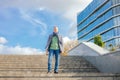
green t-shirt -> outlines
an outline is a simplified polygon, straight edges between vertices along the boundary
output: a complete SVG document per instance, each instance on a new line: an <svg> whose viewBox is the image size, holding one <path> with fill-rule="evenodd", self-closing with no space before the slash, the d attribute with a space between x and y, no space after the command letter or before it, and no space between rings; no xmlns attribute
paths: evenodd
<svg viewBox="0 0 120 80"><path fill-rule="evenodd" d="M50 44L50 49L58 50L59 49L58 40L57 36L54 36L52 39L51 46Z"/></svg>

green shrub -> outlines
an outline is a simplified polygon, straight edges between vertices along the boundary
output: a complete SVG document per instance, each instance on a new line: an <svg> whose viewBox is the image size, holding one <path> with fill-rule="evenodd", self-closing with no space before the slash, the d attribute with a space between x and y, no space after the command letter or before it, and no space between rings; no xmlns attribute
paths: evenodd
<svg viewBox="0 0 120 80"><path fill-rule="evenodd" d="M101 35L98 35L94 37L94 43L99 46L102 47L106 46L105 45L105 44L102 40L102 39Z"/></svg>

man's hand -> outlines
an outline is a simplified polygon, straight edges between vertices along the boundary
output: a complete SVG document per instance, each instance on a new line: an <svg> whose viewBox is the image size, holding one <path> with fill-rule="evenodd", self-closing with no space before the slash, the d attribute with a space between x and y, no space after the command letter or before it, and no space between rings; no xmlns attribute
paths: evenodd
<svg viewBox="0 0 120 80"><path fill-rule="evenodd" d="M48 55L48 50L46 50L46 55Z"/></svg>
<svg viewBox="0 0 120 80"><path fill-rule="evenodd" d="M60 54L63 54L64 52L62 50Z"/></svg>

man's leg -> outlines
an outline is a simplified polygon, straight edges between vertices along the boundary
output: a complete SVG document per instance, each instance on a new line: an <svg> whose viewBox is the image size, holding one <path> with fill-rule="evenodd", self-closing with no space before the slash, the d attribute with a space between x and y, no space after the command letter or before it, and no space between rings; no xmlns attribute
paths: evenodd
<svg viewBox="0 0 120 80"><path fill-rule="evenodd" d="M48 60L48 72L50 72L52 68L52 60L53 54L53 50L51 50L49 51Z"/></svg>
<svg viewBox="0 0 120 80"><path fill-rule="evenodd" d="M55 50L55 65L54 72L58 72L59 65L60 59L60 51L59 50Z"/></svg>

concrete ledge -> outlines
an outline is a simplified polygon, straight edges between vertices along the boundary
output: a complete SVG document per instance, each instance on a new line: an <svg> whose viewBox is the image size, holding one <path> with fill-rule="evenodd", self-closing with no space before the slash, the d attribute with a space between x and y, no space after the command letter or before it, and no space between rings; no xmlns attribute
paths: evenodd
<svg viewBox="0 0 120 80"><path fill-rule="evenodd" d="M72 56L72 55L85 56L97 56L104 55L109 53L109 51L103 48L102 48L95 44L91 42L83 42L81 43L69 51L68 54Z"/></svg>
<svg viewBox="0 0 120 80"><path fill-rule="evenodd" d="M115 51L117 52L112 52L109 54L108 54L101 56L84 56L85 59L91 63L97 68L98 68L99 71L106 73L120 73L120 58L119 54L120 56L120 51Z"/></svg>

